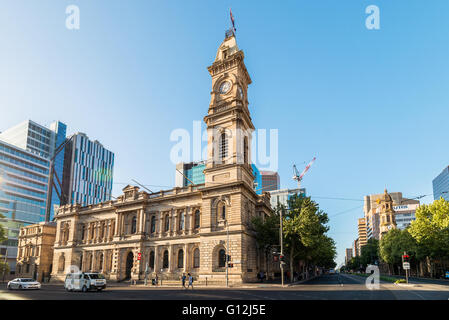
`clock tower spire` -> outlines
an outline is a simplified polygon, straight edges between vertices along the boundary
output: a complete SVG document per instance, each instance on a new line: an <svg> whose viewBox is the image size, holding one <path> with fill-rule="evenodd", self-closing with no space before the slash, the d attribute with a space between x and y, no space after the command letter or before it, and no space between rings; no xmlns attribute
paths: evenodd
<svg viewBox="0 0 449 320"><path fill-rule="evenodd" d="M248 107L247 90L252 81L244 63L244 53L238 48L234 30L230 29L226 32L224 40L218 48L214 62L208 68L212 81L211 98L207 114L204 119L208 132L208 159L205 172L207 186L215 185L219 182L228 183L226 182L245 181L252 189L253 177L251 165L250 149L254 128Z"/></svg>

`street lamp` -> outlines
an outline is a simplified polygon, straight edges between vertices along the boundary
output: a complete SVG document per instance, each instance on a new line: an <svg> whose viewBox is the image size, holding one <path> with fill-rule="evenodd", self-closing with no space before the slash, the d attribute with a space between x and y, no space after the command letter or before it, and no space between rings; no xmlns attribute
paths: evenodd
<svg viewBox="0 0 449 320"><path fill-rule="evenodd" d="M284 209L283 207L280 211L280 241L281 251L280 253L281 257L284 257L283 250L283 216L282 214ZM283 287L284 285L284 271L283 267L284 261L281 261L281 258L280 260L281 278L281 283Z"/></svg>
<svg viewBox="0 0 449 320"><path fill-rule="evenodd" d="M227 240L226 257L225 255L226 263L226 287L229 287L229 270L228 272L229 267L229 263L228 259L229 255L229 225L227 219L225 220L227 231Z"/></svg>

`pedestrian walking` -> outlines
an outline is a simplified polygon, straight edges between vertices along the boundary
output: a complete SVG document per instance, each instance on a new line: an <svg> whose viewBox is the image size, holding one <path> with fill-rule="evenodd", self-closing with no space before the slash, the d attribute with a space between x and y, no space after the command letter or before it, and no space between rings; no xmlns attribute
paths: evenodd
<svg viewBox="0 0 449 320"><path fill-rule="evenodd" d="M182 286L185 290L186 289L185 285L186 279L187 278L184 272L182 275L181 281L182 279Z"/></svg>
<svg viewBox="0 0 449 320"><path fill-rule="evenodd" d="M189 272L188 277L188 281L189 281L187 289L191 286L193 291L193 281L194 281L193 277Z"/></svg>
<svg viewBox="0 0 449 320"><path fill-rule="evenodd" d="M259 272L261 273L260 278L261 278L261 282L263 282L265 275L263 271Z"/></svg>

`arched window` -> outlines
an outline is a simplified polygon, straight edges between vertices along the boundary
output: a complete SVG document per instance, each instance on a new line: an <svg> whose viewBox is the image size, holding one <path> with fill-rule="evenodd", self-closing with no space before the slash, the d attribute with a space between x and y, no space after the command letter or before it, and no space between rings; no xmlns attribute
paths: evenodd
<svg viewBox="0 0 449 320"><path fill-rule="evenodd" d="M194 250L193 257L193 268L199 268L200 266L200 252L199 248L197 248Z"/></svg>
<svg viewBox="0 0 449 320"><path fill-rule="evenodd" d="M136 216L133 216L131 226L131 233L134 234L137 232L137 220Z"/></svg>
<svg viewBox="0 0 449 320"><path fill-rule="evenodd" d="M83 253L80 254L79 262L80 260L79 266L79 270L82 271L83 271L82 266L83 268Z"/></svg>
<svg viewBox="0 0 449 320"><path fill-rule="evenodd" d="M181 248L178 252L178 268L183 268L184 264L184 254L182 249Z"/></svg>
<svg viewBox="0 0 449 320"><path fill-rule="evenodd" d="M93 257L92 253L90 253L88 259L88 271L92 271L93 267Z"/></svg>
<svg viewBox="0 0 449 320"><path fill-rule="evenodd" d="M152 251L150 252L149 261L149 267L153 269L154 269L155 256L154 251Z"/></svg>
<svg viewBox="0 0 449 320"><path fill-rule="evenodd" d="M226 265L226 253L224 249L222 249L219 251L218 258L218 266L221 267L225 267Z"/></svg>
<svg viewBox="0 0 449 320"><path fill-rule="evenodd" d="M226 133L222 133L220 137L219 144L219 156L221 160L224 160L228 155L228 144L227 137Z"/></svg>
<svg viewBox="0 0 449 320"><path fill-rule="evenodd" d="M180 213L179 222L179 230L183 230L184 228L184 213L182 212Z"/></svg>
<svg viewBox="0 0 449 320"><path fill-rule="evenodd" d="M244 137L244 164L248 164L248 138L246 137Z"/></svg>
<svg viewBox="0 0 449 320"><path fill-rule="evenodd" d="M85 229L86 229L85 225L83 225L81 231L81 240L84 240L85 238Z"/></svg>
<svg viewBox="0 0 449 320"><path fill-rule="evenodd" d="M165 218L165 230L166 232L169 231L170 227L170 220L168 215L166 215Z"/></svg>
<svg viewBox="0 0 449 320"><path fill-rule="evenodd" d="M225 220L226 218L226 206L223 202L220 206L221 208L221 219Z"/></svg>
<svg viewBox="0 0 449 320"><path fill-rule="evenodd" d="M156 218L154 215L151 218L151 224L150 233L154 233L155 232Z"/></svg>
<svg viewBox="0 0 449 320"><path fill-rule="evenodd" d="M168 268L169 266L169 255L168 250L165 250L163 254L163 268Z"/></svg>
<svg viewBox="0 0 449 320"><path fill-rule="evenodd" d="M200 211L198 210L196 210L194 216L194 228L196 229L200 227Z"/></svg>

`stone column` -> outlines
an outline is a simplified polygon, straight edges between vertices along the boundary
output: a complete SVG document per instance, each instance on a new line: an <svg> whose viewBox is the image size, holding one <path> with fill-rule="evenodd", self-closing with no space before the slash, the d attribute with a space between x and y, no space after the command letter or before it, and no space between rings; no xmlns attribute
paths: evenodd
<svg viewBox="0 0 449 320"><path fill-rule="evenodd" d="M142 209L140 211L140 217L139 228L140 226L139 232L142 233L145 231L145 215L146 217L145 211L146 210Z"/></svg>
<svg viewBox="0 0 449 320"><path fill-rule="evenodd" d="M187 251L187 244L184 244L183 249L184 254L183 259L184 257L183 266L183 272L187 272L187 261L188 263L187 254L188 254Z"/></svg>
<svg viewBox="0 0 449 320"><path fill-rule="evenodd" d="M159 220L158 218L159 224L159 237L162 237L164 225L164 213L165 212L161 211L159 213Z"/></svg>
<svg viewBox="0 0 449 320"><path fill-rule="evenodd" d="M169 273L171 273L173 272L176 259L176 258L174 254L174 247L172 243L169 247L168 251L169 253Z"/></svg>
<svg viewBox="0 0 449 320"><path fill-rule="evenodd" d="M117 214L115 220L114 235L117 236L119 235L119 220L120 216L121 215Z"/></svg>

